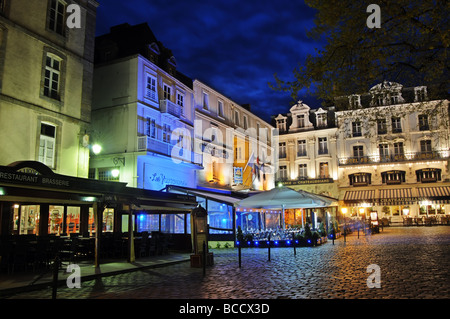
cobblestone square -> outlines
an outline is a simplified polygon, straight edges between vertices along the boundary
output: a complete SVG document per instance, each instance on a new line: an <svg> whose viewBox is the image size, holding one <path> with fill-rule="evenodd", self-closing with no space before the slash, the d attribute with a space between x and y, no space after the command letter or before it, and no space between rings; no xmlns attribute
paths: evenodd
<svg viewBox="0 0 450 319"><path fill-rule="evenodd" d="M432 227L394 227L386 228L380 234L368 235L353 233L347 237L345 243L343 236L333 244L331 240L321 246L297 248L295 256L293 248L271 248L271 261L268 261L268 249L248 248L242 249L242 263L239 269L237 249L213 249L215 265L206 269L205 276L202 268L191 268L188 262L161 268L142 270L81 283L82 287L78 289L60 288L58 292L58 299L446 299L450 298L450 227L444 226ZM380 288L369 288L367 282L372 273L366 271L369 265L378 265L380 270ZM23 293L9 297L13 299L27 298L51 299L51 289L43 291Z"/></svg>

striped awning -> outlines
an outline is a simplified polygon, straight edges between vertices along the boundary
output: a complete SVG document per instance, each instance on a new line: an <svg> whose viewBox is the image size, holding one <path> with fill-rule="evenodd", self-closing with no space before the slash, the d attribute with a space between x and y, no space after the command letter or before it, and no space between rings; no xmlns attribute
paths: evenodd
<svg viewBox="0 0 450 319"><path fill-rule="evenodd" d="M419 200L425 200L436 201L441 204L448 203L450 203L450 186L444 186L440 187L419 187L417 188Z"/></svg>
<svg viewBox="0 0 450 319"><path fill-rule="evenodd" d="M380 204L387 205L397 205L412 204L418 199L414 196L412 188L398 188L396 189L379 189L379 195L378 200Z"/></svg>
<svg viewBox="0 0 450 319"><path fill-rule="evenodd" d="M359 205L363 203L368 203L370 204L374 202L375 194L375 190L358 190L354 191L346 191L344 198L344 202L348 205Z"/></svg>

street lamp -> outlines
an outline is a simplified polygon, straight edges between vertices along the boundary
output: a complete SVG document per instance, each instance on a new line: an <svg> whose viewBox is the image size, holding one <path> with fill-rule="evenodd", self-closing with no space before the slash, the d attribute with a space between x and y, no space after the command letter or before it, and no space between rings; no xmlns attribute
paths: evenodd
<svg viewBox="0 0 450 319"><path fill-rule="evenodd" d="M93 146L92 144L92 150L95 155L98 155L101 151L102 147L98 144L94 144Z"/></svg>
<svg viewBox="0 0 450 319"><path fill-rule="evenodd" d="M344 242L346 242L346 218L345 216L348 211L349 210L345 207L343 207L342 206L341 211L344 217Z"/></svg>

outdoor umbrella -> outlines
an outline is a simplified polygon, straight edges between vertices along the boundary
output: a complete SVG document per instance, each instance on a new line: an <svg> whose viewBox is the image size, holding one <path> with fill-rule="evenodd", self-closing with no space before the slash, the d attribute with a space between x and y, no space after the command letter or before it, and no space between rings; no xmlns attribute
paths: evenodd
<svg viewBox="0 0 450 319"><path fill-rule="evenodd" d="M304 191L296 191L287 187L283 186L274 188L272 190L253 195L236 203L235 206L241 208L268 209L281 209L283 222L284 224L284 210L294 208L312 208L325 207L329 206L332 202L330 199Z"/></svg>

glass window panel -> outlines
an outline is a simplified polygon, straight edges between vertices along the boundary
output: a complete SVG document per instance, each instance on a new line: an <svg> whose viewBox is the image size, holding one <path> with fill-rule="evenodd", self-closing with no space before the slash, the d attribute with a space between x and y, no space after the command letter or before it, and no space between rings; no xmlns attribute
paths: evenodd
<svg viewBox="0 0 450 319"><path fill-rule="evenodd" d="M62 227L63 223L64 207L62 206L58 206L50 205L49 208L48 232L48 234L55 234L59 237L63 231Z"/></svg>
<svg viewBox="0 0 450 319"><path fill-rule="evenodd" d="M139 214L137 218L137 231L140 232L146 231L150 233L150 232L155 231L159 231L159 214ZM126 219L125 223L128 225L128 216L124 216L126 217ZM126 228L128 231L128 227Z"/></svg>
<svg viewBox="0 0 450 319"><path fill-rule="evenodd" d="M212 200L208 200L208 222L211 227L225 229L232 229L232 211L229 205ZM228 231L215 229L211 229L209 233L222 233L224 234L229 233Z"/></svg>
<svg viewBox="0 0 450 319"><path fill-rule="evenodd" d="M112 208L108 208L104 210L102 218L103 220L102 231L105 232L113 232L114 222L114 209Z"/></svg>
<svg viewBox="0 0 450 319"><path fill-rule="evenodd" d="M68 234L75 233L79 233L80 231L80 207L67 207L66 228L66 233Z"/></svg>

